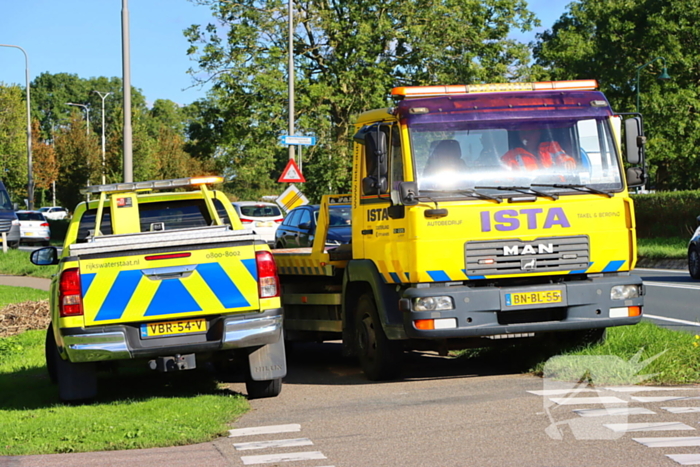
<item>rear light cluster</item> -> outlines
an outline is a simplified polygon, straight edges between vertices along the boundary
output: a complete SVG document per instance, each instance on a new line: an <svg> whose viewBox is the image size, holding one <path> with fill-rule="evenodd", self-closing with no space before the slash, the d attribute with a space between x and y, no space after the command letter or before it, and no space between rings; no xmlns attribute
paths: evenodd
<svg viewBox="0 0 700 467"><path fill-rule="evenodd" d="M274 222L278 224L281 224L282 223L284 219L282 218L278 219L274 219L276 220Z"/></svg>
<svg viewBox="0 0 700 467"><path fill-rule="evenodd" d="M83 315L83 309L79 268L67 269L61 274L59 284L59 312L61 317L79 316Z"/></svg>
<svg viewBox="0 0 700 467"><path fill-rule="evenodd" d="M272 255L269 251L258 251L256 253L257 275L258 273L259 294L260 298L267 298L278 297L280 294L280 286L276 264Z"/></svg>
<svg viewBox="0 0 700 467"><path fill-rule="evenodd" d="M250 224L254 222L253 220L245 219L241 219L241 222L244 224Z"/></svg>

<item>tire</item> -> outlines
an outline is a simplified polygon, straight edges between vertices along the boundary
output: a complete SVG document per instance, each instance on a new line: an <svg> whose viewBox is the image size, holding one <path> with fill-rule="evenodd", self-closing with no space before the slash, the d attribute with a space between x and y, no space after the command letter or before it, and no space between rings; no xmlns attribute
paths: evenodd
<svg viewBox="0 0 700 467"><path fill-rule="evenodd" d="M359 298L355 316L355 325L356 347L361 367L366 376L369 380L376 381L393 379L400 374L403 355L402 342L388 340L382 328L373 296L366 293Z"/></svg>
<svg viewBox="0 0 700 467"><path fill-rule="evenodd" d="M8 245L10 249L18 249L20 245L20 241L19 240L15 242L8 242Z"/></svg>
<svg viewBox="0 0 700 467"><path fill-rule="evenodd" d="M688 267L690 275L692 278L697 280L700 279L700 253L697 246L691 246L688 252Z"/></svg>
<svg viewBox="0 0 700 467"><path fill-rule="evenodd" d="M256 399L276 397L281 393L282 387L282 378L279 378L270 380L256 381L251 379L249 374L246 380L246 390L248 395L248 399Z"/></svg>
<svg viewBox="0 0 700 467"><path fill-rule="evenodd" d="M94 363L73 363L61 358L58 351L55 340L51 324L47 332L45 350L48 371L50 379L57 382L59 387L59 397L61 401L69 402L90 400L94 398L97 394L97 386L96 367Z"/></svg>

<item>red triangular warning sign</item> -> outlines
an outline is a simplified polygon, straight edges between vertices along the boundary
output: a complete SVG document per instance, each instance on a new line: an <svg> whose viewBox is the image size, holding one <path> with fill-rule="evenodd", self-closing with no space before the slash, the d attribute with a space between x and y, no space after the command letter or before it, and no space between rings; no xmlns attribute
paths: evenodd
<svg viewBox="0 0 700 467"><path fill-rule="evenodd" d="M282 174L278 180L278 182L296 183L305 182L305 179L298 168L294 160L295 159L290 159L287 165Z"/></svg>

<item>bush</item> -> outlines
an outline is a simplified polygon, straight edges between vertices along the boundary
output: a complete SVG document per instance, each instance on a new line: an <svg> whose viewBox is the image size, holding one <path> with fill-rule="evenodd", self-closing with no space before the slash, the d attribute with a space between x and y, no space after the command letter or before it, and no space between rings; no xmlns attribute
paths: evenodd
<svg viewBox="0 0 700 467"><path fill-rule="evenodd" d="M634 202L638 238L669 238L674 237L689 238L697 226L696 218L700 215L700 191L674 191L632 195Z"/></svg>
<svg viewBox="0 0 700 467"><path fill-rule="evenodd" d="M51 241L63 243L65 238L70 221L70 219L65 219L57 220L47 219L51 233Z"/></svg>

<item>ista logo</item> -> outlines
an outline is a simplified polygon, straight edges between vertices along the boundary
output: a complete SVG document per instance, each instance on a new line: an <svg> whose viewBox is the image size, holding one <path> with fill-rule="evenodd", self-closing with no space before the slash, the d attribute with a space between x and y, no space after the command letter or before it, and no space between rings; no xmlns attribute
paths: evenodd
<svg viewBox="0 0 700 467"><path fill-rule="evenodd" d="M367 221L369 222L383 220L389 220L388 212L387 208L377 208L375 209L369 209L367 212Z"/></svg>
<svg viewBox="0 0 700 467"><path fill-rule="evenodd" d="M563 209L559 207L553 207L546 210L541 208L511 209L504 209L493 212L487 211L480 212L481 226L481 232L491 232L492 228L498 231L513 231L521 228L521 226L529 230L534 230L539 228L546 229L550 229L556 226L563 228L570 228L571 226Z"/></svg>

